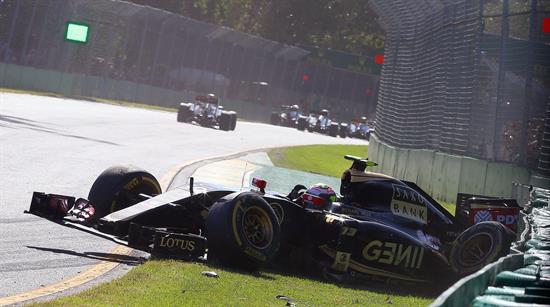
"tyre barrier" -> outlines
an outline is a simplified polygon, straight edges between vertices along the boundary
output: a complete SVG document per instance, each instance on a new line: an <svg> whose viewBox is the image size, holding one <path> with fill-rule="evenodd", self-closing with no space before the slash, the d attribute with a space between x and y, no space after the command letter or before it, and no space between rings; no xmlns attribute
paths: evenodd
<svg viewBox="0 0 550 307"><path fill-rule="evenodd" d="M518 241L513 244L510 254L489 265L477 272L460 280L436 299L430 306L475 306L479 307L500 306L550 306L550 190L538 188L532 188L529 201L524 205L518 225Z"/></svg>

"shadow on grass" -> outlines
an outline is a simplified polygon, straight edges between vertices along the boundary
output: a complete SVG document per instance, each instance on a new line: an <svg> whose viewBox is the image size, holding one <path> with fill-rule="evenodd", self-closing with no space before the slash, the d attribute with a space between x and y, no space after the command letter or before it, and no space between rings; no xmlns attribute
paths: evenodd
<svg viewBox="0 0 550 307"><path fill-rule="evenodd" d="M27 246L28 248L55 253L62 254L77 256L96 260L113 262L118 263L134 266L145 263L145 259L142 257L137 257L128 255L114 254L110 253L90 252L85 252L83 253L70 250L49 248L32 246Z"/></svg>

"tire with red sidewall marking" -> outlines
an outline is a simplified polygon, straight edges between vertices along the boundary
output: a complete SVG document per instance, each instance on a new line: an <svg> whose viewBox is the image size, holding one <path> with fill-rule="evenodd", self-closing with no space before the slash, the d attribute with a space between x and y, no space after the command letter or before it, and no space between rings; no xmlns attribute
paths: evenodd
<svg viewBox="0 0 550 307"><path fill-rule="evenodd" d="M280 229L275 212L269 204L260 196L253 192L244 192L237 195L231 194L215 203L210 209L206 222L206 235L208 242L208 256L216 259L225 264L249 270L257 270L270 261L278 251L280 243Z"/></svg>

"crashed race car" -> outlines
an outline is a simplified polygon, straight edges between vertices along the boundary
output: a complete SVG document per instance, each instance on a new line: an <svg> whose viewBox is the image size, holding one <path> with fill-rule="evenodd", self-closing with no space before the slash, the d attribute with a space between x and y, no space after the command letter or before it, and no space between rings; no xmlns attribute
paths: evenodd
<svg viewBox="0 0 550 307"><path fill-rule="evenodd" d="M209 94L204 96L202 95L196 96L194 103L180 103L177 115L177 121L180 122L195 123L201 126L218 128L221 130L228 131L235 130L237 118L237 113L233 111L227 111L223 110L223 106L220 105L218 97L213 94Z"/></svg>
<svg viewBox="0 0 550 307"><path fill-rule="evenodd" d="M307 117L302 115L298 117L297 125L297 129L301 131L306 130L310 132L316 132L326 134L335 137L339 136L340 129L340 125L336 122L330 119L328 110L324 109L319 112L311 111Z"/></svg>
<svg viewBox="0 0 550 307"><path fill-rule="evenodd" d="M293 128L297 126L298 120L301 114L300 109L298 105L291 105L293 106L286 105L281 106L281 111L277 112L272 112L270 118L270 124L284 126Z"/></svg>
<svg viewBox="0 0 550 307"><path fill-rule="evenodd" d="M316 185L308 189L298 184L287 194L265 192L266 180L253 179L254 190L235 191L206 183L196 183L190 177L189 186L175 188L162 194L158 182L151 174L133 167L113 167L106 170L95 180L87 199L35 192L28 212L66 226L82 230L149 253L155 256L196 261L204 259L254 271L267 264L281 262L310 270L337 281L378 280L396 280L418 284L449 283L460 277L476 271L507 253L515 235L513 230L520 210L515 200L463 194L458 195L457 216L453 216L415 184L378 173L365 171L366 167L377 165L373 162L352 156L346 156L353 164L342 176L339 196L327 185ZM500 214L512 217L502 219Z"/></svg>

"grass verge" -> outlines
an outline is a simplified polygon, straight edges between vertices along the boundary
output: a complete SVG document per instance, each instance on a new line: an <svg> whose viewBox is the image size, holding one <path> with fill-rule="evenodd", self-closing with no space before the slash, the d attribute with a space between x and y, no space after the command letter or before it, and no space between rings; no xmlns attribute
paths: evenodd
<svg viewBox="0 0 550 307"><path fill-rule="evenodd" d="M306 146L301 146L278 148L270 150L268 154L274 165L286 168L311 172L336 177L340 177L343 171L350 167L350 162L342 157L347 154L363 157L368 156L368 146L362 145L308 145ZM454 215L455 211L455 204L442 201L437 201L448 211ZM315 156L315 160L310 158Z"/></svg>
<svg viewBox="0 0 550 307"><path fill-rule="evenodd" d="M60 298L51 302L34 304L37 306L285 306L286 302L276 298L279 294L292 298L298 306L378 306L390 304L398 306L425 306L430 303L431 299L410 296L396 295L387 292L365 291L361 288L351 288L321 281L273 272L248 273L224 269L219 267L175 261L150 261L145 264L137 267L121 278L83 292L77 295ZM220 278L205 277L200 273L204 271L215 271Z"/></svg>

